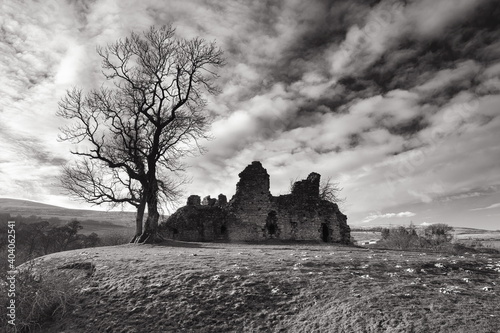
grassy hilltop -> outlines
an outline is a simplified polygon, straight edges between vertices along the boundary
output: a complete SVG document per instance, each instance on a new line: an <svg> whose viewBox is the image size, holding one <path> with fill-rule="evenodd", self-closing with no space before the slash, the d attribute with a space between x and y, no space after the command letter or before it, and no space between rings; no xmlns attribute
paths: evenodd
<svg viewBox="0 0 500 333"><path fill-rule="evenodd" d="M321 244L291 244L259 245L172 242L159 246L142 246L126 245L62 252L39 258L31 269L42 283L57 285L58 278L66 282L59 288L66 288L64 307L55 305L41 322L38 332L302 332L497 332L500 328L500 285L500 256L493 254L474 254L452 255L368 249Z"/></svg>

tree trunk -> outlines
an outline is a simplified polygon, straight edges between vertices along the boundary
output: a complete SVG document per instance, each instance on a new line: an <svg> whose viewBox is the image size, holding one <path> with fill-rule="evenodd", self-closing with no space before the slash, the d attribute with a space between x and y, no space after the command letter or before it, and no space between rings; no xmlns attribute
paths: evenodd
<svg viewBox="0 0 500 333"><path fill-rule="evenodd" d="M140 243L146 243L151 244L160 242L165 240L158 232L158 223L159 219L158 204L158 184L156 178L149 181L149 186L144 192L147 204L148 211L148 215L145 223L143 231L141 235L136 242Z"/></svg>
<svg viewBox="0 0 500 333"><path fill-rule="evenodd" d="M141 198L141 200L137 209L136 218L136 231L131 243L136 243L138 239L139 239L143 232L143 222L146 203L145 199Z"/></svg>

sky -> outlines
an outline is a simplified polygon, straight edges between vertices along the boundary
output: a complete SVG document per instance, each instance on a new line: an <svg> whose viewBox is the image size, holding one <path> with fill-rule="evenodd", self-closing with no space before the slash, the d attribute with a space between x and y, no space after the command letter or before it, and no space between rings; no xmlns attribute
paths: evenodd
<svg viewBox="0 0 500 333"><path fill-rule="evenodd" d="M442 0L386 1L370 0L290 1L96 0L2 0L0 13L0 197L31 200L73 208L90 208L85 203L69 200L57 183L61 167L73 159L70 145L56 140L64 121L56 116L58 102L71 87L98 88L104 81L96 48L156 25L172 24L180 38L201 37L222 47L227 65L218 72L219 95L208 97L207 113L213 117L210 133L214 139L204 143L207 153L186 160L192 182L185 187L185 194L233 196L239 172L254 160L260 160L271 176L271 192L275 195L288 193L291 179L301 179L314 172L338 182L346 199L341 208L353 228L381 225L448 223L453 226L500 229L500 20L500 3L496 0Z"/></svg>

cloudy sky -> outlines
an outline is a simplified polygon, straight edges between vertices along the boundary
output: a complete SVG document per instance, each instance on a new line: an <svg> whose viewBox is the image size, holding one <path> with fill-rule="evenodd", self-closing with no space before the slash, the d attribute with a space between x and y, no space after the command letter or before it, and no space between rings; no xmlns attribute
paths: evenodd
<svg viewBox="0 0 500 333"><path fill-rule="evenodd" d="M496 0L431 0L383 1L371 0L290 1L88 0L3 0L0 14L0 197L27 199L69 207L88 208L61 195L58 178L61 167L72 158L69 144L57 142L58 128L62 123L56 116L57 103L67 89L76 86L87 89L99 86L103 81L95 48L151 26L172 23L179 37L191 38L197 36L216 41L225 53L227 64L219 73L221 94L210 98L207 111L214 116L211 132L215 140L206 143L207 154L189 160L192 183L186 187L186 194L213 195L234 193L238 173L253 160L260 160L271 176L271 191L274 195L287 193L290 179L303 178L313 171L340 182L346 201L342 208L353 226L410 223L448 223L452 225L500 229L500 20L500 3Z"/></svg>

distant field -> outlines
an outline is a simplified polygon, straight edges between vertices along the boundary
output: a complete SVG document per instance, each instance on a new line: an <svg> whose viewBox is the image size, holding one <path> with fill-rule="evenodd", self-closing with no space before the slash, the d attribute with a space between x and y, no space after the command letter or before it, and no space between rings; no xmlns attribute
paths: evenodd
<svg viewBox="0 0 500 333"><path fill-rule="evenodd" d="M500 232L496 231L482 231L484 232L473 233L455 234L455 238L458 239L490 239L494 240L495 239L499 239L500 241Z"/></svg>
<svg viewBox="0 0 500 333"><path fill-rule="evenodd" d="M372 241L376 241L380 240L381 236L381 232L363 231L353 231L351 232L351 236L356 242L356 244L361 245L366 242Z"/></svg>
<svg viewBox="0 0 500 333"><path fill-rule="evenodd" d="M500 249L500 231L476 230L472 231L469 230L457 231L454 237L456 241L463 244L467 246L476 245L477 247L478 243L481 247L488 247L493 248Z"/></svg>
<svg viewBox="0 0 500 333"><path fill-rule="evenodd" d="M475 238L477 239L460 239L456 241L467 246L476 247L482 247L499 249L500 251L500 239L480 239Z"/></svg>
<svg viewBox="0 0 500 333"><path fill-rule="evenodd" d="M453 241L469 246L480 242L484 247L488 247L500 249L500 231L485 230L481 229L465 228L455 228L455 230L453 233ZM355 240L357 245L364 245L365 242L374 241L380 240L381 236L381 232L367 231L361 231L352 231L351 234L352 238Z"/></svg>

